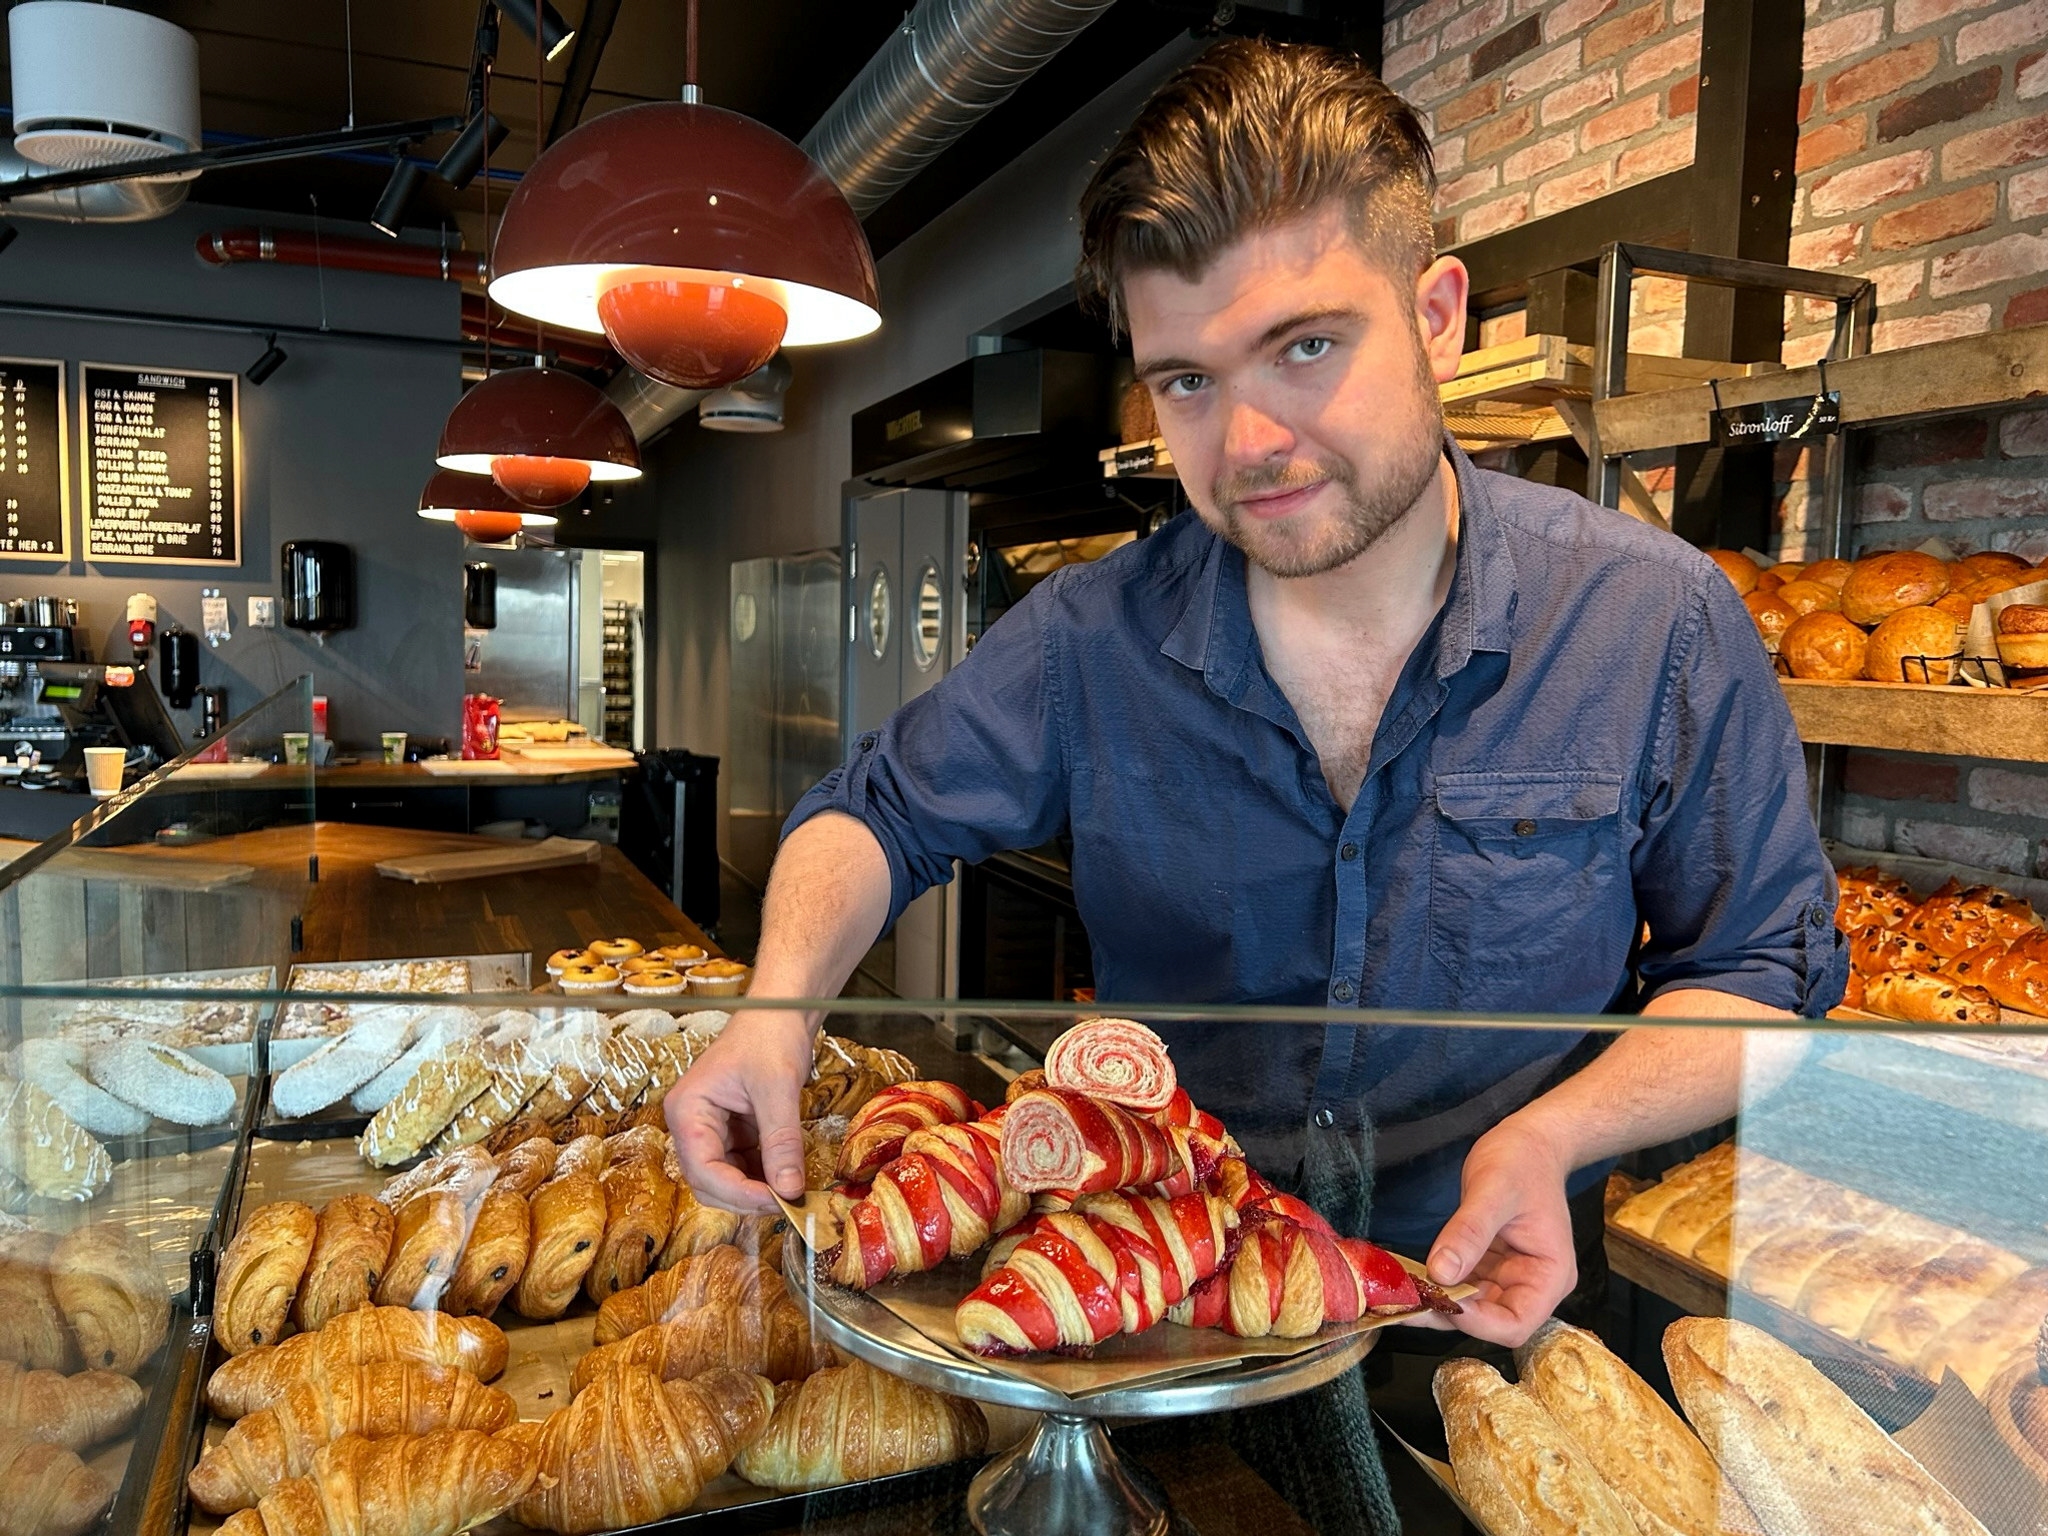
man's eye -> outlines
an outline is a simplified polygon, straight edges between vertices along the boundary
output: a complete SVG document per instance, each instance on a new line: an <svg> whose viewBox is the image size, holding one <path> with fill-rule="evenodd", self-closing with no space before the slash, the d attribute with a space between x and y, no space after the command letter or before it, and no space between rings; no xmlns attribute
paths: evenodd
<svg viewBox="0 0 2048 1536"><path fill-rule="evenodd" d="M1285 354L1290 360L1305 361L1313 361L1327 354L1333 344L1331 338L1320 336L1302 338L1291 345Z"/></svg>
<svg viewBox="0 0 2048 1536"><path fill-rule="evenodd" d="M1189 373L1176 376L1168 380L1161 391L1168 399L1184 399L1201 389L1207 382L1206 376L1194 373Z"/></svg>

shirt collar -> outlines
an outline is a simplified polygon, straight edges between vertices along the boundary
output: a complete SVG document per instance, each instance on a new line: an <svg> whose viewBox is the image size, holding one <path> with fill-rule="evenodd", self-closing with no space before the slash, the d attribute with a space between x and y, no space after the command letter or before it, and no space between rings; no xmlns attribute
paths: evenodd
<svg viewBox="0 0 2048 1536"><path fill-rule="evenodd" d="M1453 466L1459 491L1460 529L1453 581L1437 626L1435 675L1446 679L1464 668L1475 652L1510 653L1517 577L1511 548L1488 489L1466 454L1447 435L1444 448ZM1212 532L1207 553L1189 589L1182 611L1159 649L1170 658L1199 671L1218 694L1236 703L1246 688L1256 642L1249 609L1243 553Z"/></svg>

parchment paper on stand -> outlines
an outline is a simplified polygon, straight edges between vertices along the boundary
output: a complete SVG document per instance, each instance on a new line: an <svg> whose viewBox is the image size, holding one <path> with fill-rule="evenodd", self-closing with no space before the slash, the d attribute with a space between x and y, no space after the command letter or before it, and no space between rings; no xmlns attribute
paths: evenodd
<svg viewBox="0 0 2048 1536"><path fill-rule="evenodd" d="M912 1349L956 1367L963 1362L985 1372L1006 1374L1075 1400L1231 1368L1248 1361L1302 1354L1341 1339L1405 1321L1403 1317L1368 1317L1352 1324L1332 1325L1305 1339L1242 1339L1218 1330L1186 1328L1165 1321L1141 1334L1119 1336L1094 1347L1090 1357L1044 1356L1009 1359L980 1357L960 1345L954 1331L954 1308L982 1278L979 1256L948 1262L933 1270L892 1280L863 1294L814 1280L814 1292L830 1292L835 1312L897 1346ZM807 1191L801 1203L777 1199L809 1255L825 1252L838 1243L840 1227L826 1191ZM1463 1285L1448 1290L1454 1300L1473 1294L1476 1287ZM1400 1261L1415 1274L1422 1270L1404 1258Z"/></svg>

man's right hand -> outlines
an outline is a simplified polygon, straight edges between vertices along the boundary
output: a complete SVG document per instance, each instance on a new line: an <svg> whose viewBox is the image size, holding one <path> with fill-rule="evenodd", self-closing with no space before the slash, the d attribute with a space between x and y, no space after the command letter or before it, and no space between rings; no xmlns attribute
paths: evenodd
<svg viewBox="0 0 2048 1536"><path fill-rule="evenodd" d="M706 1204L742 1213L774 1213L776 1193L795 1201L804 1190L802 1133L799 1118L799 1094L813 1066L813 1029L801 1012L737 1013L699 1060L666 1094L664 1109L686 1179L693 1193Z"/></svg>

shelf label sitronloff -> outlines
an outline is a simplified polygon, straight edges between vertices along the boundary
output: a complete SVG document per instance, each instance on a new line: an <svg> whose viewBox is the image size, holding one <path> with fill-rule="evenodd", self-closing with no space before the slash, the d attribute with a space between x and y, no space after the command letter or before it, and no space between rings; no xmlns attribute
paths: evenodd
<svg viewBox="0 0 2048 1536"><path fill-rule="evenodd" d="M86 556L90 561L234 566L241 562L236 375L183 369L116 367L88 363L82 366L82 416L85 430Z"/></svg>

